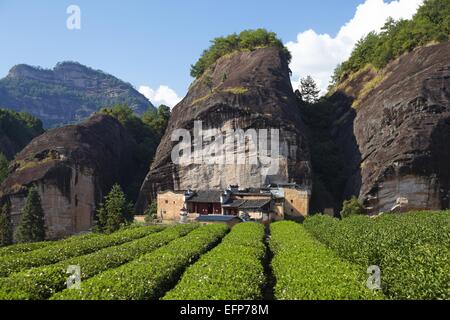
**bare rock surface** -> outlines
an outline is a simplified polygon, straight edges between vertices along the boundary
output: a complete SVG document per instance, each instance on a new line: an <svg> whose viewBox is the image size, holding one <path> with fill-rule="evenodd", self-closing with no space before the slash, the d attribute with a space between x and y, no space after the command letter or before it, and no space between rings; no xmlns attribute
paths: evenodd
<svg viewBox="0 0 450 320"><path fill-rule="evenodd" d="M0 200L11 202L13 223L16 227L20 220L20 213L25 203L27 192L27 188L33 185L37 187L41 198L47 226L47 237L56 238L88 230L92 225L95 208L116 181L125 186L136 163L132 153L134 141L122 125L114 118L104 115L95 115L82 124L63 127L51 130L36 138L19 153L12 164L12 172L0 187Z"/></svg>
<svg viewBox="0 0 450 320"><path fill-rule="evenodd" d="M450 44L446 42L440 44L419 48L402 56L377 73L370 71L362 72L348 82L330 99L338 106L334 128L335 137L340 141L341 149L346 152L348 176L347 182L349 194L358 194L370 212L397 210L428 209L443 209L449 207L450 181ZM353 139L357 144L345 144ZM350 108L353 102L356 109Z"/></svg>
<svg viewBox="0 0 450 320"><path fill-rule="evenodd" d="M137 206L138 211L142 211L160 190L181 190L189 188L200 190L210 189L219 190L231 184L246 187L258 187L270 183L283 183L295 181L308 187L311 185L311 175L310 156L304 133L305 127L302 121L290 81L288 64L283 55L277 48L263 48L252 51L236 52L219 59L213 68L192 84L187 95L174 109L166 132L159 146L150 170L142 186ZM268 168L263 163L223 164L197 164L179 165L172 162L171 155L172 149L179 142L173 142L171 136L175 129L188 129L193 137L194 121L202 121L202 129L216 129L225 135L231 130L266 129L279 129L280 154L279 159L279 171L275 174L265 174Z"/></svg>

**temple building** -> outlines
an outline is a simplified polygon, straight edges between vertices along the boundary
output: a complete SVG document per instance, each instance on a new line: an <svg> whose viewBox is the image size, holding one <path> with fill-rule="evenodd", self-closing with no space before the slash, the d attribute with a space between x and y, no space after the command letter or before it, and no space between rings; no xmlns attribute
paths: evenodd
<svg viewBox="0 0 450 320"><path fill-rule="evenodd" d="M221 217L213 218L216 216L231 216L238 217L245 221L249 221L268 222L276 220L281 220L287 217L299 218L307 216L309 212L310 190L304 188L294 183L289 184L277 185L271 185L264 188L254 189L241 189L237 186L231 186L222 191L214 190L199 190L167 191L159 192L157 196L157 219L163 222L179 222L182 215L184 221L203 220L216 221L222 221ZM210 216L209 218L199 218L199 217Z"/></svg>

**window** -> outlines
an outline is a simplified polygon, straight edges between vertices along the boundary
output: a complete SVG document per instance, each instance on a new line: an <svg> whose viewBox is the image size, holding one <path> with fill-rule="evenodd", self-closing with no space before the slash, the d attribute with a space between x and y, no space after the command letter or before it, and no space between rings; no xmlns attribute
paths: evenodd
<svg viewBox="0 0 450 320"><path fill-rule="evenodd" d="M291 203L295 202L293 201L295 200L291 200Z"/></svg>
<svg viewBox="0 0 450 320"><path fill-rule="evenodd" d="M291 213L295 212L293 211L295 210L291 209Z"/></svg>
<svg viewBox="0 0 450 320"><path fill-rule="evenodd" d="M168 204L168 200L165 200L165 203Z"/></svg>

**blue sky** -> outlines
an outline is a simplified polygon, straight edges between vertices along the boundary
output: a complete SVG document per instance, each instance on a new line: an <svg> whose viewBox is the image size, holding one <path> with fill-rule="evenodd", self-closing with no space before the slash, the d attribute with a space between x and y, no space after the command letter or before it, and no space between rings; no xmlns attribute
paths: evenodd
<svg viewBox="0 0 450 320"><path fill-rule="evenodd" d="M51 68L58 62L66 60L77 61L88 66L108 72L137 87L146 86L154 96L161 85L166 85L175 91L180 97L184 96L191 81L189 74L190 65L196 61L201 53L209 44L210 39L245 29L263 27L276 32L285 43L290 42L293 49L303 44L300 35L308 29L320 40L320 35L326 35L333 39L337 36L340 29L355 16L357 6L366 2L383 3L383 0L294 0L278 1L236 0L218 1L208 0L152 0L148 1L140 0L118 1L94 0L39 0L0 0L0 77L4 77L13 65L23 63ZM73 3L81 8L81 30L70 30L66 29L67 7ZM303 76L301 68L294 71L294 76ZM398 0L402 2L422 0Z"/></svg>

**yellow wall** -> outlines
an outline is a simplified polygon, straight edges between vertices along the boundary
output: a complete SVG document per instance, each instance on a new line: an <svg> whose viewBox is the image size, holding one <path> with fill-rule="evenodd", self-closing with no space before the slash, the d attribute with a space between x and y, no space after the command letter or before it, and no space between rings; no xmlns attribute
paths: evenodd
<svg viewBox="0 0 450 320"><path fill-rule="evenodd" d="M285 197L284 206L284 213L288 215L295 216L307 216L309 212L309 207L310 195L308 191L302 190L298 190L294 188L284 188L284 199Z"/></svg>
<svg viewBox="0 0 450 320"><path fill-rule="evenodd" d="M158 193L157 198L157 215L158 219L167 220L180 220L180 211L184 205L184 193L176 193L172 191L167 191L162 193Z"/></svg>

